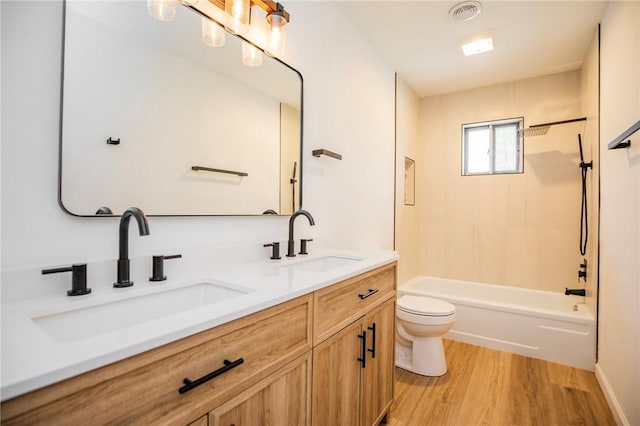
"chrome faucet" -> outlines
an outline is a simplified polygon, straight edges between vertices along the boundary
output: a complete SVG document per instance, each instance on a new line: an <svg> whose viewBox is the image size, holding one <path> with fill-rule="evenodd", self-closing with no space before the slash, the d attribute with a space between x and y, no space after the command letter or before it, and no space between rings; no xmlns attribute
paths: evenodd
<svg viewBox="0 0 640 426"><path fill-rule="evenodd" d="M287 257L296 257L295 251L294 230L294 221L298 216L303 215L307 218L311 226L315 226L315 221L309 212L301 209L293 213L290 219L289 224L288 246Z"/></svg>
<svg viewBox="0 0 640 426"><path fill-rule="evenodd" d="M149 227L146 216L139 208L131 207L122 214L119 227L119 257L117 265L117 282L112 285L117 288L133 286L133 281L130 280L130 262L128 252L128 230L131 217L135 218L137 222L139 230L139 234L142 236L149 235Z"/></svg>

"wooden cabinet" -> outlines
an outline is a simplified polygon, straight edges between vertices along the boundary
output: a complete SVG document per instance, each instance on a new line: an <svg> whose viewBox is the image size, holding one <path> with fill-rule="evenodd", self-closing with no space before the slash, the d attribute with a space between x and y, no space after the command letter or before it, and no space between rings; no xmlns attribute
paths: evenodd
<svg viewBox="0 0 640 426"><path fill-rule="evenodd" d="M361 317L367 312L395 295L396 279L396 271L395 264L388 266L381 267L325 288L319 290L314 293L314 345L318 344Z"/></svg>
<svg viewBox="0 0 640 426"><path fill-rule="evenodd" d="M313 417L313 424L318 426L343 425L351 425L355 426L360 424L360 410L361 364L358 360L362 352L361 336L362 323L358 321L339 332L315 348L313 352L313 369L314 375L312 396Z"/></svg>
<svg viewBox="0 0 640 426"><path fill-rule="evenodd" d="M388 411L392 400L394 351L396 267L393 263L253 314L4 402L1 406L2 424L58 424L65 425L94 424L118 424L135 425L164 424L198 426L306 425L331 426L370 426L379 422Z"/></svg>
<svg viewBox="0 0 640 426"><path fill-rule="evenodd" d="M312 295L307 295L158 348L2 403L2 424L9 424L159 424L189 424L244 390L279 370L282 366L311 351L311 327ZM194 381L226 366L227 362L235 362L236 366L184 393L184 378Z"/></svg>
<svg viewBox="0 0 640 426"><path fill-rule="evenodd" d="M250 426L273 425L295 425L299 426L310 425L311 413L310 393L311 379L311 358L310 353L286 366L276 373L209 413L210 426Z"/></svg>
<svg viewBox="0 0 640 426"><path fill-rule="evenodd" d="M371 339L375 336L375 346L371 340L372 347L375 347L375 354L370 352L371 358L367 360L366 366L363 370L362 397L362 426L378 424L387 413L393 399L393 392L395 357L395 298L387 302L365 317L363 326L367 327L367 337Z"/></svg>
<svg viewBox="0 0 640 426"><path fill-rule="evenodd" d="M198 419L188 424L187 426L209 426L209 424L208 415L204 415Z"/></svg>
<svg viewBox="0 0 640 426"><path fill-rule="evenodd" d="M326 307L343 319L331 318L329 326L314 323L314 330L319 333L314 336L314 342L323 338L337 324L347 318L354 319L353 311L358 312L355 320L314 347L313 354L313 373L314 377L312 394L313 424L317 426L342 425L367 426L378 424L387 414L393 399L395 311L395 264L372 272L362 279L366 280L364 287L367 291L378 289L380 294L363 308L356 299L348 296L354 290L359 294L363 294L358 282L351 282L351 288L343 288L341 284L316 292L315 319L326 316L318 302L318 292L320 296L341 295L332 299L342 301L342 306L327 302Z"/></svg>

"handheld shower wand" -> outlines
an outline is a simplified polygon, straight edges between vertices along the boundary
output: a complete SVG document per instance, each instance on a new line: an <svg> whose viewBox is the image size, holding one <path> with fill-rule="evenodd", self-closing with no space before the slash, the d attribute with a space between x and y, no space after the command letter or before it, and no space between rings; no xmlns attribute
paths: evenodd
<svg viewBox="0 0 640 426"><path fill-rule="evenodd" d="M581 208L580 231L580 253L584 256L587 250L588 234L588 215L587 192L587 175L588 169L593 167L593 162L585 163L583 153L581 134L578 134L580 157L581 161L579 165L581 169L582 181L582 195Z"/></svg>

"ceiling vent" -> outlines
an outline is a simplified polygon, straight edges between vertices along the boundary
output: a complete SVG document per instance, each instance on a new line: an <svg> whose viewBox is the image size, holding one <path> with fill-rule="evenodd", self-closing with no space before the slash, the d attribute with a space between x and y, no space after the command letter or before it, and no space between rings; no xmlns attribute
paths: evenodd
<svg viewBox="0 0 640 426"><path fill-rule="evenodd" d="M479 15L482 9L481 3L476 1L467 1L458 4L451 8L449 12L449 16L454 20L459 21L467 21Z"/></svg>

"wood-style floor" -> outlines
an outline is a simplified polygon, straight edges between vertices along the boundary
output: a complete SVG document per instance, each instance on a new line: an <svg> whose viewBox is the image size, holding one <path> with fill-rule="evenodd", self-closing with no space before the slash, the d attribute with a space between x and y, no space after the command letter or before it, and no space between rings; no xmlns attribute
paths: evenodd
<svg viewBox="0 0 640 426"><path fill-rule="evenodd" d="M600 390L593 372L457 342L445 340L445 350L449 371L442 377L424 377L396 368L395 401L392 405L388 424L392 426L409 426L526 425L542 426L553 425L615 425L615 421Z"/></svg>

